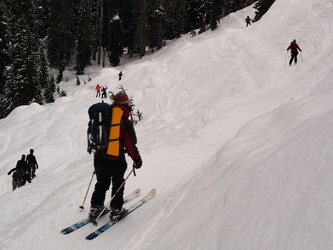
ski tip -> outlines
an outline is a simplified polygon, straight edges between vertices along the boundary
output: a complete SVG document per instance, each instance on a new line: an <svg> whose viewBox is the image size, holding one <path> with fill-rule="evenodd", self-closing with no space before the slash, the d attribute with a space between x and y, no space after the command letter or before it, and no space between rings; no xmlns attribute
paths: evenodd
<svg viewBox="0 0 333 250"><path fill-rule="evenodd" d="M135 190L134 193L139 195L141 193L141 189L139 188Z"/></svg>
<svg viewBox="0 0 333 250"><path fill-rule="evenodd" d="M85 238L87 240L91 240L97 237L98 235L94 233L92 233Z"/></svg>
<svg viewBox="0 0 333 250"><path fill-rule="evenodd" d="M148 200L156 196L156 190L154 187L153 190L152 188L148 194L147 194L145 198L142 199L144 200Z"/></svg>

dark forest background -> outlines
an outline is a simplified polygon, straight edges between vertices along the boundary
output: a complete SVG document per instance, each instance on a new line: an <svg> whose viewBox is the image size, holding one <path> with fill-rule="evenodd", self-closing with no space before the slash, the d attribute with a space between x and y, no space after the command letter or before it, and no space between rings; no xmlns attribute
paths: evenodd
<svg viewBox="0 0 333 250"><path fill-rule="evenodd" d="M102 67L119 66L121 56L131 57L136 53L140 59L145 55L147 49L158 50L163 47L163 41L178 38L183 34L190 32L194 35L202 33L209 29L213 30L218 27L220 19L255 2L256 14L253 20L258 21L274 2L274 0L204 0L0 0L0 118L4 118L16 107L36 102L40 104L53 102L57 84L62 81L64 70L69 63L74 61L76 74L80 75L84 73L85 68L93 61ZM49 74L50 69L56 69L58 73L55 77ZM104 66L105 58L108 58L109 64Z"/></svg>

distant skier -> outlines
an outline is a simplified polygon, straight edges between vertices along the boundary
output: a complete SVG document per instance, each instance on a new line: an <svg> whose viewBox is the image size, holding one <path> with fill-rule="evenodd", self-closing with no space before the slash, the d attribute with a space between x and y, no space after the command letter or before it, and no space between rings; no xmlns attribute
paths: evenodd
<svg viewBox="0 0 333 250"><path fill-rule="evenodd" d="M25 155L22 155L21 160L18 161L15 168L11 169L7 174L9 175L13 172L14 172L12 176L13 180L12 181L12 185L13 191L17 188L18 188L24 185L26 181L31 182L29 178L28 179L28 175L27 170L28 172L28 166L25 160Z"/></svg>
<svg viewBox="0 0 333 250"><path fill-rule="evenodd" d="M106 92L108 88L109 87L106 86L102 87L102 91L101 89L102 93L102 97L100 98L104 99L102 98L107 98L107 92Z"/></svg>
<svg viewBox="0 0 333 250"><path fill-rule="evenodd" d="M290 44L288 48L287 47L287 51L291 50L291 58L289 62L290 67L291 66L293 59L295 62L295 64L297 64L297 60L298 50L302 52L302 51L298 44L297 45L295 38Z"/></svg>
<svg viewBox="0 0 333 250"><path fill-rule="evenodd" d="M124 176L127 166L125 156L125 152L134 160L133 167L139 169L142 165L142 159L136 146L137 140L133 125L128 118L130 113L130 101L125 92L118 92L113 98L114 103L110 107L108 115L105 116L106 123L110 126L105 128L106 131L110 131L110 135L105 136L108 138L118 138L109 141L107 149L99 148L94 154L94 165L97 181L91 200L91 208L89 214L90 221L94 222L104 208L105 195L112 181L112 192L111 194L113 198L110 205L111 208L110 219L114 221L123 217L127 212L127 210L123 208Z"/></svg>
<svg viewBox="0 0 333 250"><path fill-rule="evenodd" d="M100 95L101 88L99 84L98 83L95 89L96 91L96 98L101 96Z"/></svg>
<svg viewBox="0 0 333 250"><path fill-rule="evenodd" d="M250 26L252 21L253 23L253 21L248 15L246 19L245 18L246 24L246 28L249 24Z"/></svg>
<svg viewBox="0 0 333 250"><path fill-rule="evenodd" d="M33 155L34 151L33 149L30 149L30 153L31 154L27 155L26 161L29 167L30 178L32 179L36 177L35 173L38 168L38 164L36 160L36 157Z"/></svg>
<svg viewBox="0 0 333 250"><path fill-rule="evenodd" d="M119 79L118 78L119 82L122 78L122 76L123 74L121 70L119 74L118 73Z"/></svg>

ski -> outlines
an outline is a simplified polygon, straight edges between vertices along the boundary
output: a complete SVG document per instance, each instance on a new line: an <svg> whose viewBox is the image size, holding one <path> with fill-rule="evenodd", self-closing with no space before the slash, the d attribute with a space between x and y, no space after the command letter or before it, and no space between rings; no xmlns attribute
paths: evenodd
<svg viewBox="0 0 333 250"><path fill-rule="evenodd" d="M66 234L68 234L90 223L91 221L88 219L90 218L86 218L62 230L61 233ZM141 190L139 189L134 190L131 194L127 195L124 199L124 204L129 202L135 199L135 198L139 197ZM106 214L110 211L109 209L105 209L101 217Z"/></svg>
<svg viewBox="0 0 333 250"><path fill-rule="evenodd" d="M156 193L156 189L153 189L144 197L128 208L128 212L125 215L125 216L118 220L114 221L110 221L105 224L101 227L87 236L86 238L87 240L91 240L95 238L104 232L131 213L140 207L145 203L155 197Z"/></svg>

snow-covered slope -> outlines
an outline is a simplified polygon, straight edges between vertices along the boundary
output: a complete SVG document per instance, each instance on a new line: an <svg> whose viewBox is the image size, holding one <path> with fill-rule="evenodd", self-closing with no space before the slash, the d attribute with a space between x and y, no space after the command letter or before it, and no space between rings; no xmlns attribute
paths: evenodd
<svg viewBox="0 0 333 250"><path fill-rule="evenodd" d="M248 15L253 18L254 9L250 7L224 18L216 31L209 31L197 36L184 35L181 39L170 42L160 51L116 68L89 67L86 72L93 80L77 87L75 76L68 71L69 82L60 83L68 95L52 104L41 106L34 104L17 108L6 119L0 120L0 212L0 249L243 249L333 249L333 199L332 195L333 137L333 54L333 0L276 0L269 12L258 22L246 28L244 19ZM157 190L157 197L92 242L84 239L95 227L89 225L69 235L59 233L65 227L87 216L93 185L90 190L83 213L80 208L93 171L92 156L86 153L86 128L88 120L87 108L100 99L95 98L94 88L96 84L106 85L115 93L119 87L118 73L122 69L124 74L122 83L134 100L136 106L145 118L136 125L138 144L144 164L135 177L129 177L125 193L139 187L146 193L154 186ZM18 190L11 192L11 178L7 174L22 154L27 154L33 147L40 167L37 172L38 177ZM294 38L304 51L298 57L299 65L288 67L286 48ZM133 162L128 158L129 168Z"/></svg>

